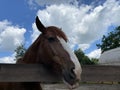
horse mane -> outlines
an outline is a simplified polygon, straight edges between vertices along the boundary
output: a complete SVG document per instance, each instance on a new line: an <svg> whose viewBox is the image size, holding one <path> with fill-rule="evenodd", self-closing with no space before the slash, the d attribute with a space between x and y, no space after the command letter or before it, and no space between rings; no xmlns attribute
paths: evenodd
<svg viewBox="0 0 120 90"><path fill-rule="evenodd" d="M62 38L67 42L68 41L67 37L64 32L60 29L54 26L51 26L46 28L51 32L52 32L57 36L61 37Z"/></svg>

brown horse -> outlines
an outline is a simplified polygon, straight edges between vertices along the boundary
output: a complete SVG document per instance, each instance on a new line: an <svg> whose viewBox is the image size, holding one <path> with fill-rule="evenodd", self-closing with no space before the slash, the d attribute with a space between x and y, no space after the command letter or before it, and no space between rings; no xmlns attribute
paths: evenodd
<svg viewBox="0 0 120 90"><path fill-rule="evenodd" d="M34 43L29 47L24 56L22 59L17 61L17 63L34 64L43 64L46 68L50 68L55 71L59 74L62 75L63 80L66 85L68 85L69 88L75 88L80 79L81 71L82 71L81 68L80 64L78 60L74 54L69 48L67 44L68 40L65 34L57 27L53 26L45 27L40 21L38 17L36 17L36 25L39 31L41 31L41 33ZM20 83L0 83L0 90L42 90L42 89L39 82L24 82Z"/></svg>

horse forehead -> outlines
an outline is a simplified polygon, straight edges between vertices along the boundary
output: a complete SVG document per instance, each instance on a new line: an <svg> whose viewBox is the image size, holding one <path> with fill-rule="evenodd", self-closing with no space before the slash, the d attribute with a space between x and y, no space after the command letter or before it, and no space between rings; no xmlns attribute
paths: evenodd
<svg viewBox="0 0 120 90"><path fill-rule="evenodd" d="M70 48L68 44L63 38L59 37L57 37L63 47L68 53L69 54L71 59L73 62L74 63L73 59L76 59L76 57L72 50Z"/></svg>
<svg viewBox="0 0 120 90"><path fill-rule="evenodd" d="M60 28L52 26L46 28L47 35L50 35L59 37L63 38L67 43L68 40L65 34Z"/></svg>

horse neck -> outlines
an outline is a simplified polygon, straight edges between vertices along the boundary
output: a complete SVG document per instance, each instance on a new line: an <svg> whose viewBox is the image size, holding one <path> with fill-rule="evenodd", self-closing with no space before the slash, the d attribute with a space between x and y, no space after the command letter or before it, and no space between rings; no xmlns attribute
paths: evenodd
<svg viewBox="0 0 120 90"><path fill-rule="evenodd" d="M37 57L38 53L38 51L40 43L41 43L40 36L35 40L35 41L28 49L20 62L19 60L19 63L25 63L29 64L30 62L30 64L34 63L38 63L37 59L38 55Z"/></svg>

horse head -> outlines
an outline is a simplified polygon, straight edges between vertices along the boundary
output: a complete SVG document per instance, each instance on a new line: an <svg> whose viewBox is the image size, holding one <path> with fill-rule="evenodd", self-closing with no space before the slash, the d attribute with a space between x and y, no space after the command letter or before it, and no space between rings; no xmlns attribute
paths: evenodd
<svg viewBox="0 0 120 90"><path fill-rule="evenodd" d="M79 62L77 58L74 53L70 49L67 43L68 41L67 37L66 36L63 31L59 28L54 26L45 27L41 22L37 16L36 19L36 25L38 29L41 33L39 37L37 38L40 39L39 45L38 46L37 57L37 61L38 61L45 64L50 66L54 68L53 69L57 72L62 75L63 81L70 87L68 88L72 88L76 87L76 85L80 79L81 73L81 67Z"/></svg>

